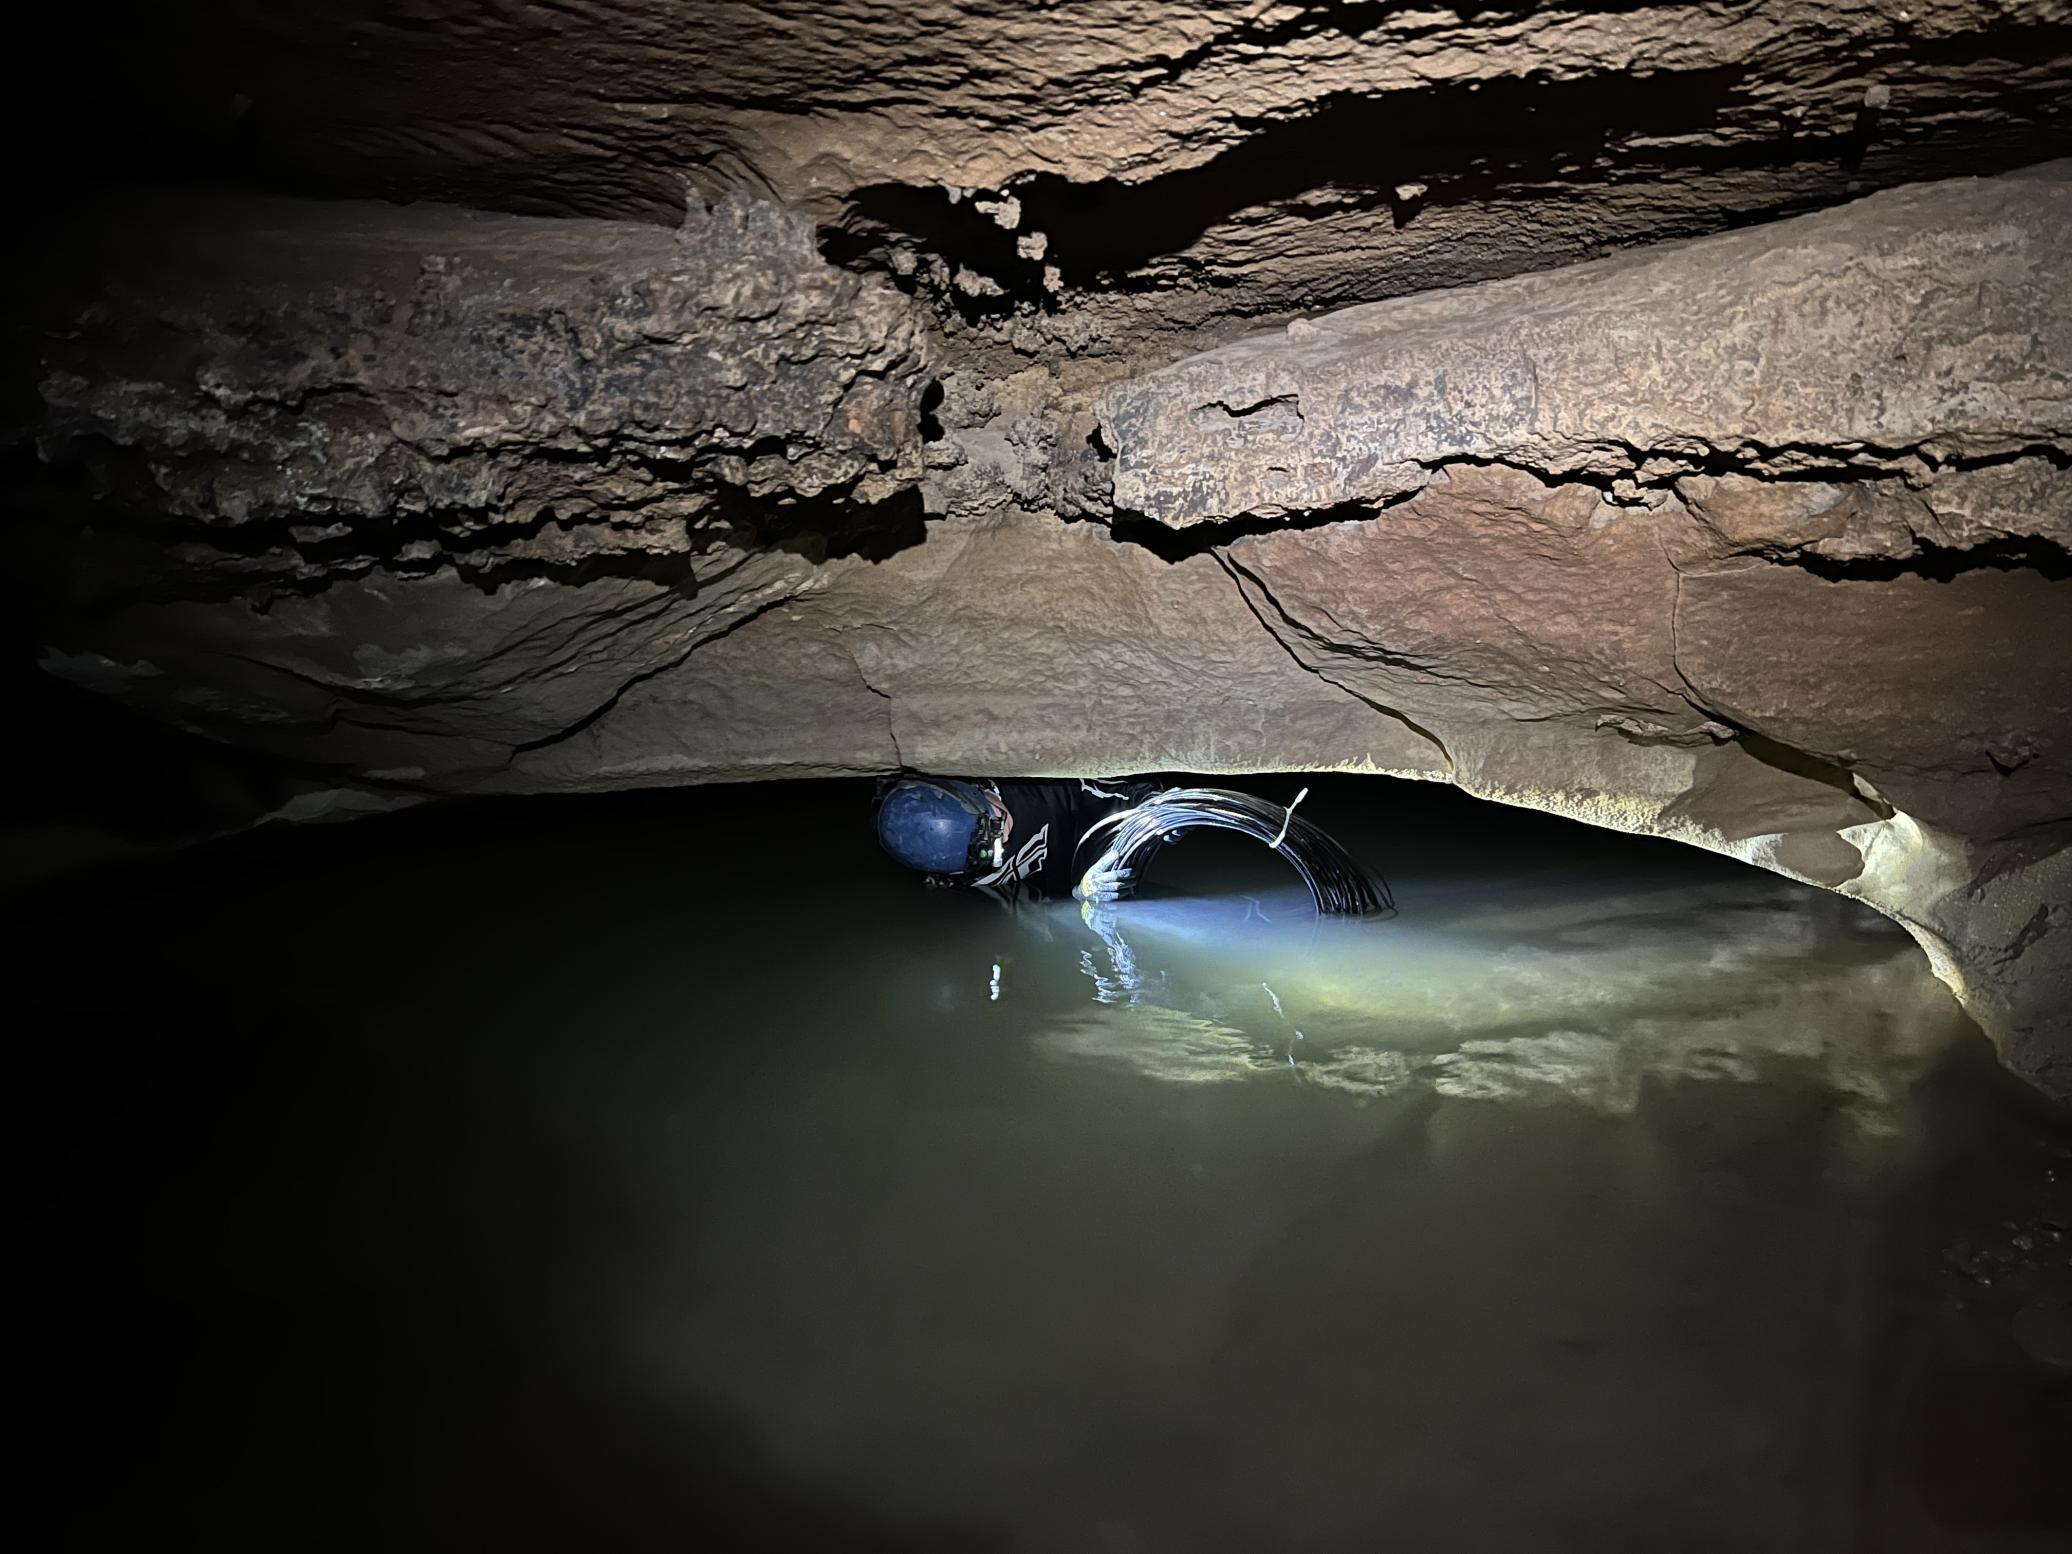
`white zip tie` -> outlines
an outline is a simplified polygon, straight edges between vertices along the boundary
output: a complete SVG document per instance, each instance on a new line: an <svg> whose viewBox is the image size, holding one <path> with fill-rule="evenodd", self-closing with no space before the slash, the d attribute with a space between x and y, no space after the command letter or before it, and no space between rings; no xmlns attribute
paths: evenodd
<svg viewBox="0 0 2072 1554"><path fill-rule="evenodd" d="M1285 811L1282 826L1269 846L1277 851L1285 840L1295 809L1307 795L1309 788L1303 787Z"/></svg>

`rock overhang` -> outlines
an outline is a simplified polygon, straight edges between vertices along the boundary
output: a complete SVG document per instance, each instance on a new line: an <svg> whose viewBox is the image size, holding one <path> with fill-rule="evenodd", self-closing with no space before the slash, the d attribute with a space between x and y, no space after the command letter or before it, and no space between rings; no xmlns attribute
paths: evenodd
<svg viewBox="0 0 2072 1554"><path fill-rule="evenodd" d="M2027 453L2062 461L2072 438L2072 315L2055 257L2072 237L2072 164L2056 163L2005 179L1953 181L1873 196L1837 211L1478 287L1365 306L1247 338L1112 386L1098 401L1102 435L1115 454L1115 505L1169 525L1400 500L1451 464L1505 464L1554 479L1588 480L1634 500L1685 475L1913 474Z"/></svg>

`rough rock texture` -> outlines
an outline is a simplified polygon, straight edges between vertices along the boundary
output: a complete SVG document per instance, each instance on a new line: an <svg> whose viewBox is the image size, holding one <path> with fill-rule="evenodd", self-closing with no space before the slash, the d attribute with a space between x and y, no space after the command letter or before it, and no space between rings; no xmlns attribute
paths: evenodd
<svg viewBox="0 0 2072 1554"><path fill-rule="evenodd" d="M41 339L42 457L91 469L99 530L126 523L144 543L125 559L119 545L98 548L98 588L238 586L310 591L378 567L425 575L450 566L468 577L543 575L602 558L695 556L712 573L747 535L777 533L808 503L817 535L913 487L921 474L919 399L932 378L914 310L894 292L826 265L797 221L736 196L709 210L694 198L677 229L593 221L549 222L446 209L217 201L121 208L121 225L146 231L87 239L80 303Z"/></svg>
<svg viewBox="0 0 2072 1554"><path fill-rule="evenodd" d="M1373 519L1247 536L1228 546L1227 565L1289 649L1323 678L1426 729L1443 746L1453 781L1482 794L1681 838L1862 897L1906 922L2020 1065L2064 1089L2060 1023L2065 1006L2072 791L2072 585L2064 572L1978 565L1942 580L1907 572L1884 578L1825 577L1788 562L1696 550L1686 513L1619 506L1575 483L1548 487L1521 472L1470 470Z"/></svg>
<svg viewBox="0 0 2072 1554"><path fill-rule="evenodd" d="M932 378L916 312L896 293L825 264L795 219L734 197L709 210L693 199L680 227L490 216L445 208L216 201L121 212L150 235L89 237L75 288L87 296L42 333L38 453L69 480L28 498L59 521L34 529L42 588L19 602L69 678L130 693L201 731L389 781L441 783L561 733L767 604L813 587L817 559L911 541L920 534L921 396Z"/></svg>
<svg viewBox="0 0 2072 1554"><path fill-rule="evenodd" d="M202 8L159 7L112 29L97 6L71 7L48 25L79 30L49 56L76 69L73 142L45 154L225 170L303 192L438 199L523 212L675 220L682 175L711 192L737 188L803 209L822 227L830 252L900 268L955 316L1020 320L1027 348L1120 352L1217 321L1328 307L1491 278L1814 206L1901 181L2009 168L2072 150L2072 7L2054 0L1750 0L1406 6L1341 0L1087 0L1031 6L936 0L493 0L461 9L428 0L359 0L300 8L231 0Z"/></svg>
<svg viewBox="0 0 2072 1554"><path fill-rule="evenodd" d="M1924 186L1860 201L1845 219L1803 220L1490 285L1477 291L1471 312L1449 293L1356 308L1190 359L1112 390L1102 403L1102 431L1116 451L1115 504L1166 523L1385 502L1415 491L1449 463L1505 463L1556 479L1590 479L1623 500L1644 501L1685 475L1914 475L2030 454L2044 461L2021 474L2045 480L2068 461L2059 440L2072 428L2072 303L2058 255L2072 235L2072 184L2054 167L1997 181Z"/></svg>

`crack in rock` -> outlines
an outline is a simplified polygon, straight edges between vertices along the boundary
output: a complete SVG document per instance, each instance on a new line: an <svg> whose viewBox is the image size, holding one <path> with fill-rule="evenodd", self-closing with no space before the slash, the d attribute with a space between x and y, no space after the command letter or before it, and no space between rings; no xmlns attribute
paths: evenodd
<svg viewBox="0 0 2072 1554"><path fill-rule="evenodd" d="M1401 711L1381 703L1327 673L1298 654L1279 626L1269 619L1253 596L1254 588L1288 629L1331 651L1339 650L1338 645L1322 641L1286 612L1264 582L1223 550L1211 552L1230 578L1239 595L1262 628L1299 667L1375 711L1394 720L1431 745L1438 754L1449 776L1456 771L1455 763L1442 738Z"/></svg>

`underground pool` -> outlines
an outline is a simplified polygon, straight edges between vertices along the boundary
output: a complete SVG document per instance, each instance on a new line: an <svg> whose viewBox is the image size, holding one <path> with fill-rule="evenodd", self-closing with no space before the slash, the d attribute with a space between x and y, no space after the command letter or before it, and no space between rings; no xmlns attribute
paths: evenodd
<svg viewBox="0 0 2072 1554"><path fill-rule="evenodd" d="M1859 904L1706 854L1384 779L1316 778L1306 807L1394 889L1393 918L1328 922L1264 848L1213 834L1166 850L1142 899L1098 909L924 888L876 850L867 783L800 784L428 807L339 827L273 828L44 880L15 937L16 1346L30 1504L75 1547L164 1539L293 1547L769 1547L1105 1550L1412 1548L2019 1549L2063 1546L2072 1135L1994 1056L1906 934ZM1284 803L1297 778L1246 781Z"/></svg>

